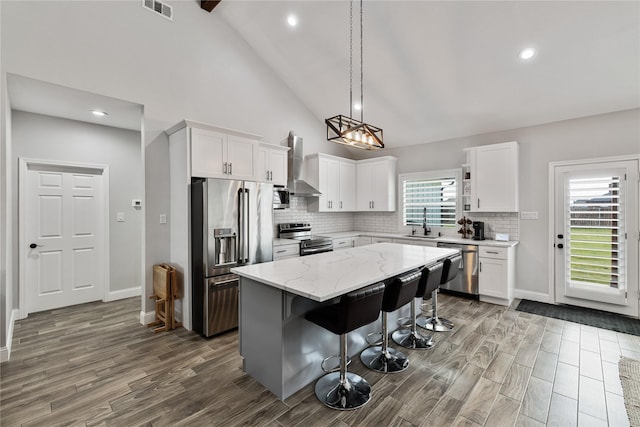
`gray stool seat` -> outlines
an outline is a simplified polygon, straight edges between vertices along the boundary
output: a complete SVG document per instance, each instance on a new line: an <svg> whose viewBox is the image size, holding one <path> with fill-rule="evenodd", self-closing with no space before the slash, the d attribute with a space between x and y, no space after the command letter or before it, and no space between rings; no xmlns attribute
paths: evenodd
<svg viewBox="0 0 640 427"><path fill-rule="evenodd" d="M437 332L446 332L450 331L454 328L454 324L449 320L439 317L437 311L437 302L438 290L437 288L431 292L432 308L432 316L428 318L419 318L416 323L423 328ZM439 284L444 284L449 282L457 276L462 259L462 255L455 255L444 260L443 265L441 279Z"/></svg>
<svg viewBox="0 0 640 427"><path fill-rule="evenodd" d="M322 306L307 313L304 318L340 336L340 368L338 372L332 372L323 376L316 382L315 391L317 398L327 406L333 409L344 410L356 409L370 401L371 387L365 379L353 373L347 372L347 333L373 322L378 318L382 305L385 287L384 283L378 283L343 295L337 303Z"/></svg>
<svg viewBox="0 0 640 427"><path fill-rule="evenodd" d="M385 373L393 373L403 371L408 367L409 361L407 357L401 352L388 346L389 337L387 319L388 313L394 311L412 301L415 296L421 274L421 270L415 270L398 277L397 277L387 284L384 292L384 296L381 309L382 311L382 345L370 347L364 350L360 356L364 365L371 369Z"/></svg>
<svg viewBox="0 0 640 427"><path fill-rule="evenodd" d="M427 349L433 347L434 343L431 335L426 337L418 333L417 328L417 322L427 320L423 318L416 318L417 307L421 307L422 302L425 295L431 295L433 291L438 289L442 276L443 262L438 263L424 267L422 271L417 289L411 308L410 329L402 329L395 331L392 335L392 339L398 344L406 348L415 349Z"/></svg>

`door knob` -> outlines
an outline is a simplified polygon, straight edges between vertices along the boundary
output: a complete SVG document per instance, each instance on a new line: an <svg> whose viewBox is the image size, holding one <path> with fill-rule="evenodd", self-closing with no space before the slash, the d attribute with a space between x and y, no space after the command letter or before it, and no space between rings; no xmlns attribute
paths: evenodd
<svg viewBox="0 0 640 427"><path fill-rule="evenodd" d="M563 237L563 234L558 234L557 237L559 239L563 239L564 235Z"/></svg>
<svg viewBox="0 0 640 427"><path fill-rule="evenodd" d="M42 246L34 243L32 243L28 246L32 249L34 249L40 246Z"/></svg>
<svg viewBox="0 0 640 427"><path fill-rule="evenodd" d="M564 244L561 243L557 244L557 247L560 249L564 248L563 247L563 245Z"/></svg>

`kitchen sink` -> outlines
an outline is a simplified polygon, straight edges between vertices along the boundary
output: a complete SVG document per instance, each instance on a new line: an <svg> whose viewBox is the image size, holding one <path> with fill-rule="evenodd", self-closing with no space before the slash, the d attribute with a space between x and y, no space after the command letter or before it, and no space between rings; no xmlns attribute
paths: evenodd
<svg viewBox="0 0 640 427"><path fill-rule="evenodd" d="M407 237L424 239L435 239L439 236L433 236L417 235L415 235L408 234L403 236Z"/></svg>

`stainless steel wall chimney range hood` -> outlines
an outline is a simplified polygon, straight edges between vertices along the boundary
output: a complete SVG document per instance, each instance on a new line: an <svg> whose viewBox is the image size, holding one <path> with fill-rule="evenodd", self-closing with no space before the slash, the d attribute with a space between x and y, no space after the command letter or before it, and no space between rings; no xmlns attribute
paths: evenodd
<svg viewBox="0 0 640 427"><path fill-rule="evenodd" d="M304 197L316 197L321 195L322 193L304 181L303 159L303 139L295 135L294 131L290 131L288 139L288 145L290 148L288 155L288 177L287 188L292 195Z"/></svg>

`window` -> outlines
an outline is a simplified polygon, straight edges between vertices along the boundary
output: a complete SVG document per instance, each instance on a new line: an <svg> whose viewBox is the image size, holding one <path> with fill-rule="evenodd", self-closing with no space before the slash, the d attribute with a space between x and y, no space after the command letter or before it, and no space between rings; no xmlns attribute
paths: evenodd
<svg viewBox="0 0 640 427"><path fill-rule="evenodd" d="M450 228L455 228L458 209L458 184L460 180L460 170L447 170L441 171L408 174L400 175L400 180L402 200L402 226L422 226L426 215L426 223L427 227Z"/></svg>

